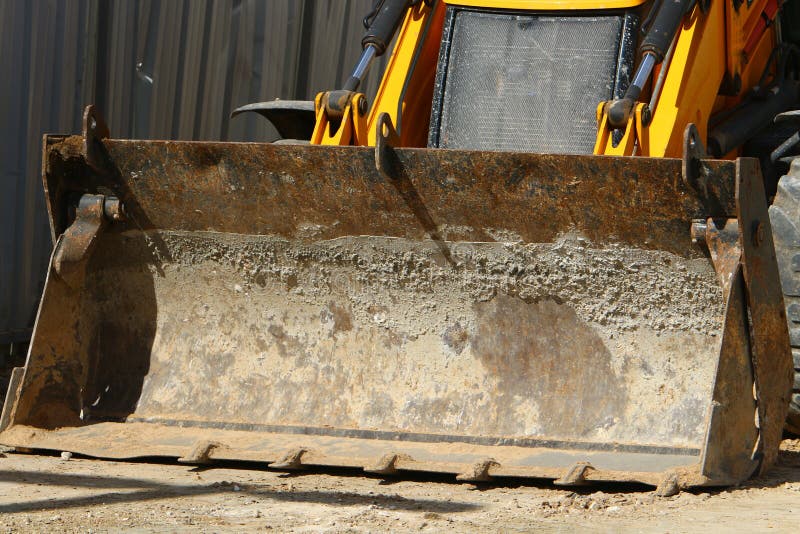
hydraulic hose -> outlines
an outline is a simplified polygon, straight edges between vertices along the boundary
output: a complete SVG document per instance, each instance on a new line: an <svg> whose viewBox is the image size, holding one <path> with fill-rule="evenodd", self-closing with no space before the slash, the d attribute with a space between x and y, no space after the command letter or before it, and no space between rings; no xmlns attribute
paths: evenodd
<svg viewBox="0 0 800 534"><path fill-rule="evenodd" d="M714 126L708 136L708 151L714 157L721 157L740 146L762 128L770 124L775 116L782 112L795 106L799 95L798 90L798 83L791 80L786 80L782 83L765 92L765 96L758 98L754 98L720 124Z"/></svg>
<svg viewBox="0 0 800 534"><path fill-rule="evenodd" d="M373 12L364 21L369 22L369 26L361 42L363 50L355 69L344 85L343 90L348 91L354 91L359 87L375 58L379 57L385 53L405 15L407 9L419 2L412 0L381 0Z"/></svg>
<svg viewBox="0 0 800 534"><path fill-rule="evenodd" d="M696 0L662 0L657 7L658 11L655 15L644 39L639 48L641 59L633 80L622 99L615 100L610 106L608 112L609 123L615 128L624 128L628 121L644 86L649 79L656 64L662 61L674 38L683 17L694 5Z"/></svg>
<svg viewBox="0 0 800 534"><path fill-rule="evenodd" d="M654 19L653 22L640 46L640 55L651 54L656 58L656 63L660 63L663 59L675 35L683 17L694 4L694 0L663 0L659 6L659 10Z"/></svg>

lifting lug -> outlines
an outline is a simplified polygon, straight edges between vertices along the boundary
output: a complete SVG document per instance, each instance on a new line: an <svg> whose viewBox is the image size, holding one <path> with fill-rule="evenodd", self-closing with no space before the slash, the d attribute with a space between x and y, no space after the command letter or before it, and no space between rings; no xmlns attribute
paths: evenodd
<svg viewBox="0 0 800 534"><path fill-rule="evenodd" d="M706 195L706 186L707 170L703 164L702 160L708 157L706 151L695 124L691 123L684 129L682 164L682 178L684 185L692 191Z"/></svg>
<svg viewBox="0 0 800 534"><path fill-rule="evenodd" d="M90 105L85 108L82 123L82 133L84 140L84 150L85 158L90 167L96 172L103 173L104 165L102 139L107 139L110 135L110 131L104 119L96 109L94 105Z"/></svg>

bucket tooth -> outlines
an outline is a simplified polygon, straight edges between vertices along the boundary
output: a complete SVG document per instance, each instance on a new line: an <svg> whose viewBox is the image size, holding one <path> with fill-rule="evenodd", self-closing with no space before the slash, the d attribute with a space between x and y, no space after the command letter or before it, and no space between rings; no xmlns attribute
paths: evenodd
<svg viewBox="0 0 800 534"><path fill-rule="evenodd" d="M413 460L409 456L395 453L390 453L383 456L374 464L370 466L364 467L364 471L368 473L383 475L389 475L396 474L398 470L397 465L397 461L409 461Z"/></svg>
<svg viewBox="0 0 800 534"><path fill-rule="evenodd" d="M309 451L304 448L296 448L287 452L280 461L270 464L270 468L285 470L298 470L303 468L302 457Z"/></svg>
<svg viewBox="0 0 800 534"><path fill-rule="evenodd" d="M670 473L660 482L655 491L656 496L664 498L674 496L680 492L681 488L679 477L676 473Z"/></svg>
<svg viewBox="0 0 800 534"><path fill-rule="evenodd" d="M572 486L585 485L587 484L586 475L595 468L588 462L577 462L572 465L565 475L558 479L554 480L554 484L560 486Z"/></svg>
<svg viewBox="0 0 800 534"><path fill-rule="evenodd" d="M196 442L189 454L185 456L178 458L178 462L182 463L200 465L205 465L211 463L211 459L210 456L213 451L221 446L219 443L207 440L203 440Z"/></svg>
<svg viewBox="0 0 800 534"><path fill-rule="evenodd" d="M490 458L475 463L469 471L457 475L456 480L464 482L484 482L492 479L490 472L491 468L501 466L498 462Z"/></svg>

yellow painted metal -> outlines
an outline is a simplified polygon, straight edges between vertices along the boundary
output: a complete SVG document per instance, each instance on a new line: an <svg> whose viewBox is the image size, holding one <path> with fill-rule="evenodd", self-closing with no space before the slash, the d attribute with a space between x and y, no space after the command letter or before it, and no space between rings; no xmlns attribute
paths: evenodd
<svg viewBox="0 0 800 534"><path fill-rule="evenodd" d="M318 94L315 98L315 104L316 124L309 144L320 145L366 145L367 133L367 117L359 112L361 100L366 99L362 93L355 94L346 106L341 121L330 121L325 111L323 103L325 92Z"/></svg>
<svg viewBox="0 0 800 534"><path fill-rule="evenodd" d="M718 96L725 75L741 74L743 95L756 82L767 61L774 42L774 33L771 27L749 58L742 58L743 47L767 0L755 0L749 9L742 5L737 15L726 2L712 2L708 12L703 14L698 6L685 18L678 35L670 64L661 66L668 69L661 92L649 125L642 123L644 102L639 103L620 143L613 147L601 103L598 109L598 131L594 154L678 157L682 154L683 131L690 122L695 124L702 138L706 137L709 119L713 113L737 104L741 96ZM539 10L581 10L626 8L642 5L644 0L456 0L434 3L433 9L421 2L407 13L398 35L379 89L367 117L361 117L355 108L349 108L340 129L334 132L317 105L317 124L311 143L375 145L375 137L368 134L374 130L380 113L387 113L397 127L402 146L425 146L436 61L446 4L490 9ZM649 87L645 89L641 100L647 101Z"/></svg>
<svg viewBox="0 0 800 534"><path fill-rule="evenodd" d="M694 122L702 139L706 138L708 121L726 71L725 2L712 2L708 14L702 14L698 6L686 19L677 40L669 69L648 130L649 151L641 155L656 157L680 157L682 153L683 133L686 125Z"/></svg>
<svg viewBox="0 0 800 534"><path fill-rule="evenodd" d="M748 55L745 51L745 46L760 20L769 0L755 0L748 6L746 2L740 5L738 10L732 9L727 10L727 23L729 48L728 57L728 68L732 75L739 75L743 92L757 84L776 42L775 29L774 25L769 26L754 49Z"/></svg>
<svg viewBox="0 0 800 534"><path fill-rule="evenodd" d="M770 25L755 48L746 64L743 67L741 73L742 87L748 89L758 84L761 75L777 42L775 31L775 25Z"/></svg>
<svg viewBox="0 0 800 534"><path fill-rule="evenodd" d="M683 131L689 123L695 123L702 139L706 138L708 121L717 100L718 92L726 71L726 29L725 4L721 2L712 2L709 12L704 15L698 6L686 17L678 35L674 51L659 98L655 106L651 122L647 127L642 124L640 112L631 119L628 129L640 140L638 154L653 157L680 157L682 153ZM595 150L598 154L632 155L632 147L630 143L624 145L627 152L620 154L618 147L611 147L609 143L603 141L609 134L601 129L606 124L602 121Z"/></svg>
<svg viewBox="0 0 800 534"><path fill-rule="evenodd" d="M412 73L416 58L426 36L426 28L433 14L431 10L423 1L416 6L410 9L399 31L391 56L368 117L367 124L367 131L374 131L380 113L387 113L401 135L405 125L402 118L406 104L406 98L414 98L418 95L406 95L409 78ZM376 140L371 136L365 142L370 146L374 146ZM413 121L427 121L427 117L416 116Z"/></svg>
<svg viewBox="0 0 800 534"><path fill-rule="evenodd" d="M731 52L727 56L728 71L733 75L739 75L744 80L744 71L754 63L760 63L752 61L754 57L748 58L744 52L745 45L759 20L769 0L754 0L750 2L742 2L738 9L726 9L726 16L727 38Z"/></svg>
<svg viewBox="0 0 800 534"><path fill-rule="evenodd" d="M362 94L356 95L347 107L339 124L330 123L322 105L323 92L315 97L316 122L310 143L322 145L350 145L375 146L375 137L368 134L375 130L378 116L384 112L389 114L393 122L400 131L403 125L402 117L409 106L414 112L412 125L415 129L427 131L427 117L418 112L419 107L413 100L425 99L417 90L409 91L409 82L414 70L415 64L419 63L420 51L428 34L428 29L434 14L429 6L422 2L409 10L399 31L388 63L374 101L367 114L363 115L359 112L358 101L367 98ZM431 87L435 73L435 55L438 50L438 41L432 57L423 68L429 70L428 83ZM443 19L443 7L438 3L436 8L440 9L439 18ZM409 136L405 135L401 131L401 141L407 140ZM406 141L403 146L410 145Z"/></svg>
<svg viewBox="0 0 800 534"><path fill-rule="evenodd" d="M631 119L633 130L630 135L638 139L638 154L653 157L680 157L682 153L683 133L688 123L694 123L703 139L707 136L708 122L713 113L737 104L748 90L757 83L775 43L774 29L769 28L749 58L744 55L744 46L766 4L766 0L757 0L748 8L742 5L738 14L725 2L712 2L708 13L702 13L699 6L685 19L678 36L670 64L662 67L668 69L662 90L653 110L651 124L643 126L640 114ZM608 141L608 132L603 132L606 122L600 117L595 154L620 154L620 145L626 149L625 155L632 155L631 143L622 143L613 148ZM740 77L741 87L738 95L723 97L718 94L727 72L730 81L736 76ZM734 152L727 157L737 156Z"/></svg>
<svg viewBox="0 0 800 534"><path fill-rule="evenodd" d="M598 120L598 134L594 149L594 154L599 155L622 156L639 154L643 153L642 146L647 146L647 138L641 138L647 135L647 131L643 124L642 117L646 104L638 103L634 110L634 120L629 121L620 141L614 146L611 130L608 123L608 116L605 110L605 103L601 103L597 108Z"/></svg>
<svg viewBox="0 0 800 534"><path fill-rule="evenodd" d="M634 7L644 4L646 0L445 0L446 4L470 7L476 7L494 9L533 10L581 10L604 9L616 9Z"/></svg>

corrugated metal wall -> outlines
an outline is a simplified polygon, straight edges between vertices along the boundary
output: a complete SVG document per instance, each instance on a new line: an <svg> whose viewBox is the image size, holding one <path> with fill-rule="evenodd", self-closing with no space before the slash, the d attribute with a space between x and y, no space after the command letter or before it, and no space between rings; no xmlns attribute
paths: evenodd
<svg viewBox="0 0 800 534"><path fill-rule="evenodd" d="M373 3L367 0L0 0L0 239L0 344L25 338L31 325L52 246L40 184L40 150L42 133L78 133L83 105L94 102L107 120L113 137L213 140L273 140L273 131L261 117L238 117L231 122L227 114L238 105L277 98L310 99L320 90L341 86L360 53L361 20ZM381 65L376 65L365 89L372 95L376 89Z"/></svg>

